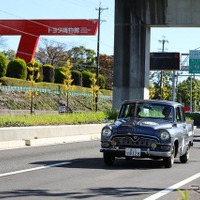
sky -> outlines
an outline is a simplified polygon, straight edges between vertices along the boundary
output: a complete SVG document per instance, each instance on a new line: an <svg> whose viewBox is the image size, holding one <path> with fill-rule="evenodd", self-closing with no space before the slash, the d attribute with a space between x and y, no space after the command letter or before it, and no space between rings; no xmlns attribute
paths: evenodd
<svg viewBox="0 0 200 200"><path fill-rule="evenodd" d="M101 0L101 2L98 0L7 0L1 2L0 13L0 19L64 19L98 19L98 9L101 5L102 10L101 15L100 38L100 53L104 54L113 55L114 37L114 0ZM97 34L94 36L42 36L39 38L45 38L67 44L70 46L79 46L83 45L87 48L97 51ZM18 45L20 37L18 36L3 36L6 41L7 46L0 48L0 51L10 49L17 50ZM38 46L42 45L40 40Z"/></svg>
<svg viewBox="0 0 200 200"><path fill-rule="evenodd" d="M46 0L7 0L1 2L0 13L0 19L98 19L98 10L99 6L106 9L101 12L101 19L102 21L100 31L100 54L104 54L113 55L114 45L114 4L115 0ZM162 50L162 44L158 41L164 39L169 41L165 43L165 51L172 52L189 53L189 50L193 50L200 47L200 28L151 28L151 35L150 52L157 52ZM68 44L74 46L79 46L83 45L87 48L97 51L97 35L93 36L42 36L39 38L45 38ZM19 40L19 36L4 36L7 46L3 47L4 48L0 47L0 51L5 50L12 49L16 51L18 46ZM40 39L38 46L42 45Z"/></svg>

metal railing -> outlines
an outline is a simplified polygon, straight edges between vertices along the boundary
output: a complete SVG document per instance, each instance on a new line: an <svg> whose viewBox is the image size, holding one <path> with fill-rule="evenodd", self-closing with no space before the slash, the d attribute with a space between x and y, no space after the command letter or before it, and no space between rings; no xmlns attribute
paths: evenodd
<svg viewBox="0 0 200 200"><path fill-rule="evenodd" d="M57 94L58 95L65 94L65 92L57 90L53 90L44 88L38 88L32 87L34 88L29 87L13 86L7 86L1 85L0 88L0 90L18 91L24 92L27 92L31 90L32 90L43 93ZM92 96L92 94L91 93L81 92L72 91L68 94L74 96ZM106 99L110 99L111 101L112 97L113 96L105 95L101 95L100 93L99 98Z"/></svg>

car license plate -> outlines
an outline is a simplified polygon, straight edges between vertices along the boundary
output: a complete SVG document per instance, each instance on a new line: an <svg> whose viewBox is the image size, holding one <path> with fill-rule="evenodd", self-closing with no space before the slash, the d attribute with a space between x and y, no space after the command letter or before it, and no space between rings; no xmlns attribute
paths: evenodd
<svg viewBox="0 0 200 200"><path fill-rule="evenodd" d="M129 156L140 157L141 155L141 149L137 148L126 148L125 151L125 156Z"/></svg>

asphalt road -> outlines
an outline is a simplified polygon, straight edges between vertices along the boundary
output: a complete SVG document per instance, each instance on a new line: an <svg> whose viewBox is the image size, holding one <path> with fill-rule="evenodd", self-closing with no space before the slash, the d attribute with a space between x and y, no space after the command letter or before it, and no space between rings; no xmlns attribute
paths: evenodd
<svg viewBox="0 0 200 200"><path fill-rule="evenodd" d="M102 155L99 151L100 145L99 141L86 142L38 147L29 147L17 149L4 150L0 151L0 199L59 199L127 199L142 200L140 199L152 200L156 199L167 200L172 199L176 200L182 195L176 190L179 188L189 193L189 199L193 200L200 199L200 158L199 154L200 148L200 130L196 129L194 147L191 148L189 162L185 164L181 164L177 158L172 168L168 169L164 168L161 161L139 160L126 161L121 159L116 161L114 166L110 167L105 166L103 162Z"/></svg>

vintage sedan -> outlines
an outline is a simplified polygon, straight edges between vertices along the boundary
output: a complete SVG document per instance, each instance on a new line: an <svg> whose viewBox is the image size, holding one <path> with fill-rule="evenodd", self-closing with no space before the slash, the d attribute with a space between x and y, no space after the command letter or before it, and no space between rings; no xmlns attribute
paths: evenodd
<svg viewBox="0 0 200 200"><path fill-rule="evenodd" d="M146 100L135 100L131 101L126 101L122 103L117 119L113 124L109 124L103 127L101 135L101 147L100 152L103 152L104 161L106 165L112 165L117 157L123 157L129 160L133 158L141 158L162 159L163 165L167 168L171 168L176 157L178 157L181 163L186 163L189 158L189 150L193 143L193 124L186 122L184 110L182 104L170 101Z"/></svg>

